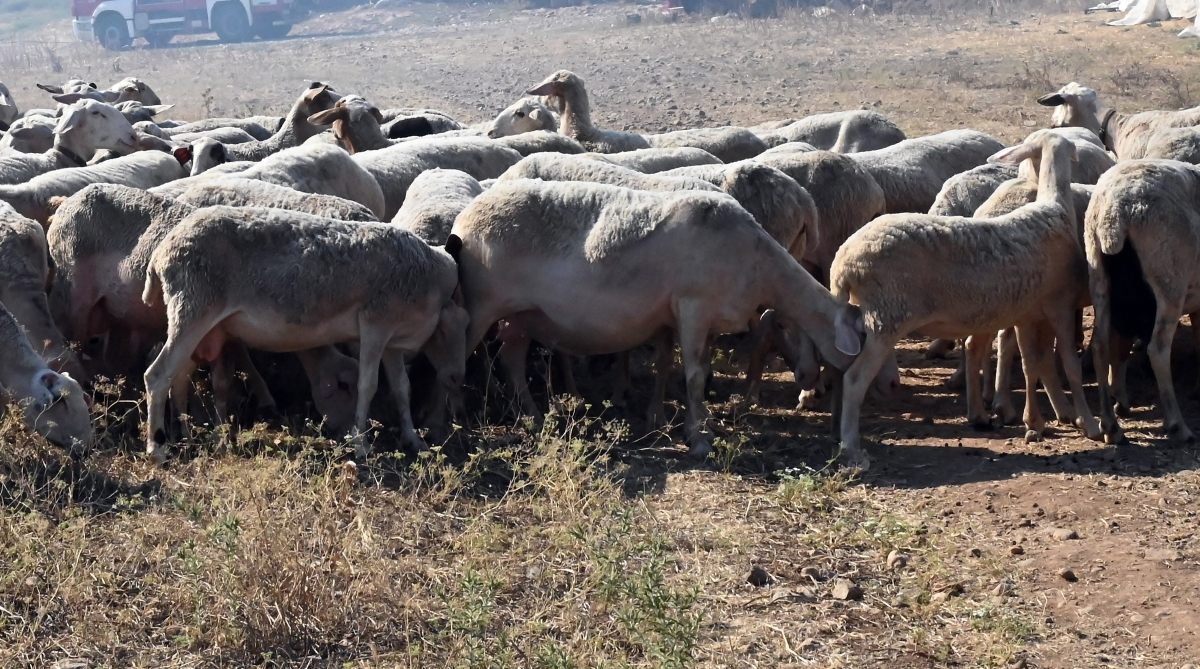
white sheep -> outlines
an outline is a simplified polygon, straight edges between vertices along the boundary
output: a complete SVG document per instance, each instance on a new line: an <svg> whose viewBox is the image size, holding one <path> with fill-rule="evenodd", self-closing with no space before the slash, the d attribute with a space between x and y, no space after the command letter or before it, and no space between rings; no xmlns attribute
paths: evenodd
<svg viewBox="0 0 1200 669"><path fill-rule="evenodd" d="M523 98L499 113L495 119L487 126L486 133L489 138L498 138L512 136L541 130L548 131L557 131L559 124L559 117L537 98Z"/></svg>
<svg viewBox="0 0 1200 669"><path fill-rule="evenodd" d="M0 157L14 153L44 153L53 147L55 139L54 129L57 124L57 119L38 116L20 118L13 123L0 139Z"/></svg>
<svg viewBox="0 0 1200 669"><path fill-rule="evenodd" d="M497 178L498 182L526 179L538 179L546 181L574 181L598 183L640 190L657 191L692 190L704 190L715 191L720 190L703 177L681 176L669 176L661 174L645 174L601 161L588 160L581 156L569 156L546 154L534 154L523 159L507 170ZM706 172L704 177L713 176Z"/></svg>
<svg viewBox="0 0 1200 669"><path fill-rule="evenodd" d="M87 398L78 383L68 375L53 371L31 346L24 331L4 305L0 303L0 396L17 403L23 411L26 424L54 444L79 452L90 446L93 436Z"/></svg>
<svg viewBox="0 0 1200 669"><path fill-rule="evenodd" d="M442 245L446 242L456 217L473 199L481 194L483 190L478 181L467 173L456 170L435 168L422 173L410 185L404 203L392 220L392 224L407 230L431 245Z"/></svg>
<svg viewBox="0 0 1200 669"><path fill-rule="evenodd" d="M926 213L933 204L945 181L954 176L986 162L987 158L1004 148L1003 144L991 136L973 130L955 130L904 141L882 149L855 153L851 156L869 172L884 192L888 213Z"/></svg>
<svg viewBox="0 0 1200 669"><path fill-rule="evenodd" d="M281 353L344 343L359 344L358 403L355 416L359 457L366 457L367 412L377 386L379 363L383 360L401 418L402 439L418 449L422 444L413 427L408 399L409 385L403 357L422 351L431 359L445 388L455 390L464 375L466 314L452 299L459 282L456 265L446 252L429 246L410 233L388 224L341 222L278 209L213 207L195 212L172 230L153 252L142 297L148 305L165 304L168 317L167 343L145 373L148 418L147 451L156 462L164 461L167 438L164 426L166 393L177 376L186 371L193 356L213 361L226 340L241 341L252 347Z"/></svg>
<svg viewBox="0 0 1200 669"><path fill-rule="evenodd" d="M1147 140L1144 158L1151 159L1176 160L1193 164L1200 164L1200 129L1189 127L1185 128L1160 128L1153 131Z"/></svg>
<svg viewBox="0 0 1200 669"><path fill-rule="evenodd" d="M85 166L99 149L109 149L123 155L137 150L137 135L129 122L121 113L111 106L90 100L71 105L54 128L54 144L49 150L39 154L11 153L0 157L0 184L19 184L54 170Z"/></svg>
<svg viewBox="0 0 1200 669"><path fill-rule="evenodd" d="M0 81L0 131L6 131L21 116L19 108L15 100L6 86Z"/></svg>
<svg viewBox="0 0 1200 669"><path fill-rule="evenodd" d="M1048 94L1038 99L1038 104L1055 107L1051 122L1052 127L1083 127L1092 131L1100 138L1103 147L1113 152L1120 161L1145 157L1145 152L1151 133L1160 128L1194 127L1200 124L1200 107L1176 111L1153 110L1130 115L1118 112L1104 104L1093 89L1072 81L1054 93Z"/></svg>
<svg viewBox="0 0 1200 669"><path fill-rule="evenodd" d="M816 148L842 153L857 153L885 148L908 139L904 132L893 122L877 112L862 110L853 110L814 115L795 121L764 124L751 129L773 147L786 142L804 142Z"/></svg>
<svg viewBox="0 0 1200 669"><path fill-rule="evenodd" d="M586 150L580 143L571 138L553 131L537 130L531 132L505 137L494 140L498 143L517 152L523 156L527 156L537 153L584 154Z"/></svg>
<svg viewBox="0 0 1200 669"><path fill-rule="evenodd" d="M603 153L613 153L630 150L651 148L650 142L641 134L598 129L591 123L590 104L583 79L568 70L559 70L525 94L529 95L546 96L562 109L559 125L559 132L578 141L588 150Z"/></svg>
<svg viewBox="0 0 1200 669"><path fill-rule="evenodd" d="M298 98L289 111L278 131L266 140L227 145L226 150L230 161L260 161L285 149L299 146L311 137L320 133L321 129L308 121L314 114L332 108L340 97L328 85L320 82L312 82L308 90Z"/></svg>
<svg viewBox="0 0 1200 669"><path fill-rule="evenodd" d="M244 131L255 139L261 141L269 139L281 129L286 119L282 117L270 116L253 116L245 119L229 118L215 118L202 120L170 127L161 126L168 136L220 130L226 128L234 128Z"/></svg>
<svg viewBox="0 0 1200 669"><path fill-rule="evenodd" d="M1030 392L1041 379L1061 419L1068 413L1052 357L1052 340L1074 341L1075 313L1086 293L1086 265L1080 252L1070 185L1070 161L1075 147L1063 137L1048 133L1040 145L1024 144L995 157L1013 163L1040 154L1041 164L1037 201L998 219L949 218L919 214L887 215L876 219L851 236L837 253L830 276L834 295L860 306L867 331L861 354L847 369L841 390L840 415L835 415L834 427L840 433L843 456L862 468L869 462L860 442L858 419L868 386L899 340L914 331L945 338L975 337L968 340L967 394L969 419L981 428L992 424L982 405L979 378L986 336L1016 324ZM1101 435L1083 394L1081 368L1072 348L1058 348L1071 388L1078 425L1090 439ZM1026 402L1025 422L1031 433L1038 436L1045 427L1036 401Z"/></svg>
<svg viewBox="0 0 1200 669"><path fill-rule="evenodd" d="M647 174L653 174L684 167L703 165L718 165L723 164L720 159L702 149L691 147L682 147L678 148L653 148L611 153L586 153L581 156L591 160L597 160Z"/></svg>
<svg viewBox="0 0 1200 669"><path fill-rule="evenodd" d="M242 178L237 175L231 175L222 179L194 185L175 200L200 208L211 206L262 207L292 210L326 218L348 221L379 221L374 213L364 205L344 198L330 195L303 192L287 187L259 180Z"/></svg>

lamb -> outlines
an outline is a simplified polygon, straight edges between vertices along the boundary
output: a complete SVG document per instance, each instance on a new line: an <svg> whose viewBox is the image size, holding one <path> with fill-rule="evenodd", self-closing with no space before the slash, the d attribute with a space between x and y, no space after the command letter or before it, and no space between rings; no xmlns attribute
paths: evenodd
<svg viewBox="0 0 1200 669"><path fill-rule="evenodd" d="M1200 126L1200 107L1176 111L1153 110L1130 115L1118 112L1104 104L1093 89L1071 82L1054 93L1048 94L1038 99L1038 104L1055 107L1050 126L1056 128L1072 126L1087 128L1096 134L1101 140L1103 147L1113 152L1119 160L1128 160L1146 157L1147 144L1153 131L1162 128L1179 128Z"/></svg>
<svg viewBox="0 0 1200 669"><path fill-rule="evenodd" d="M980 428L992 424L981 403L979 375L986 336L1015 324L1030 391L1042 380L1060 418L1069 415L1051 356L1052 340L1074 341L1076 309L1086 300L1085 265L1079 249L1070 184L1070 161L1075 147L1063 137L1048 133L1039 144L1022 144L993 158L1011 163L1041 155L1037 201L996 219L946 218L924 214L888 215L878 218L850 237L836 255L830 276L835 297L858 304L867 327L862 352L846 371L841 392L840 413L833 421L842 439L842 456L861 468L870 463L860 444L858 421L867 386L900 339L915 331L946 338L975 337L968 340L967 394L969 419ZM1083 395L1081 368L1072 348L1058 347L1072 392L1077 424L1093 440L1101 433ZM1026 402L1025 423L1035 439L1045 427L1036 401Z"/></svg>
<svg viewBox="0 0 1200 669"><path fill-rule="evenodd" d="M261 141L269 139L282 128L286 119L282 117L268 116L253 116L245 119L227 118L211 118L163 129L168 136L201 132L208 132L225 128L234 128L239 129L249 134L255 139Z"/></svg>
<svg viewBox="0 0 1200 669"><path fill-rule="evenodd" d="M946 180L981 164L1005 147L999 141L983 133L969 130L957 130L904 141L886 148L856 153L851 156L868 171L884 191L888 213L923 213L929 211Z"/></svg>
<svg viewBox="0 0 1200 669"><path fill-rule="evenodd" d="M1171 367L1171 345L1182 314L1196 315L1193 323L1200 322L1200 301L1193 296L1200 253L1200 209L1200 167L1176 161L1134 160L1120 163L1100 179L1086 216L1084 236L1092 301L1095 314L1092 347L1100 396L1101 427L1107 443L1121 443L1123 435L1115 414L1109 376L1115 349L1114 334L1129 341L1136 337L1146 342L1146 348L1157 383L1165 432L1175 440L1190 443L1196 439L1182 416L1175 392Z"/></svg>
<svg viewBox="0 0 1200 669"><path fill-rule="evenodd" d="M89 100L71 106L59 121L53 131L55 136L54 143L50 150L40 154L10 154L0 157L0 184L18 184L55 170L73 167L84 167L99 149L108 149L124 155L137 149L137 136L130 123L114 107Z"/></svg>
<svg viewBox="0 0 1200 669"><path fill-rule="evenodd" d="M49 150L53 147L56 136L53 131L57 124L54 119L36 116L22 118L13 123L0 140L0 159L11 153L28 153L32 154L43 153Z"/></svg>
<svg viewBox="0 0 1200 669"><path fill-rule="evenodd" d="M164 400L176 376L186 371L193 356L211 360L226 340L241 341L254 348L283 352L354 342L359 344L358 401L355 418L358 457L366 458L367 412L377 386L379 364L382 359L401 417L402 441L415 448L424 446L414 430L408 401L409 383L403 357L421 351L429 357L446 389L457 389L465 372L467 314L452 299L459 283L456 265L448 253L425 244L410 233L388 224L342 222L274 209L215 207L195 212L170 232L151 256L143 298L148 305L166 304L169 334L164 348L145 373L148 418L147 451L155 462L165 460Z"/></svg>
<svg viewBox="0 0 1200 669"><path fill-rule="evenodd" d="M0 199L8 202L18 213L46 225L54 212L51 203L52 198L68 196L91 184L102 183L120 184L142 189L148 189L187 175L182 166L173 156L156 151L141 151L136 153L92 166L62 169L39 176L23 184L0 186Z"/></svg>
<svg viewBox="0 0 1200 669"><path fill-rule="evenodd" d="M777 308L782 325L802 343L805 331L813 340L797 346L796 359L814 342L826 359L844 368L859 348L861 325L856 307L837 303L742 207L725 194L701 192L645 192L600 184L519 180L500 182L474 200L457 218L447 247L457 258L466 308L471 318L466 350L473 350L493 324L504 318L502 358L527 410L533 405L524 384L524 358L531 338L568 353L594 355L627 351L669 330L675 332L682 350L689 399L685 431L692 456L702 456L711 450L712 436L705 424L708 416L703 394L709 357L708 340L712 334L743 330L761 305ZM815 368L796 369L801 384L815 378ZM658 346L661 361L671 348Z"/></svg>
<svg viewBox="0 0 1200 669"><path fill-rule="evenodd" d="M556 131L559 125L559 117L537 98L523 98L499 113L495 119L489 124L486 133L489 138L499 138L517 135L541 130L548 131Z"/></svg>
<svg viewBox="0 0 1200 669"><path fill-rule="evenodd" d="M177 198L178 202L189 204L196 208L215 206L248 207L262 207L291 210L336 220L371 222L379 220L374 213L362 204L335 196L302 192L286 187L263 181L240 178L234 175L227 178L193 186Z"/></svg>
<svg viewBox="0 0 1200 669"><path fill-rule="evenodd" d="M8 130L11 125L16 122L21 115L18 106L8 88L0 81L0 131Z"/></svg>
<svg viewBox="0 0 1200 669"><path fill-rule="evenodd" d="M1187 128L1160 128L1151 132L1147 142L1144 157L1148 159L1155 159L1176 160L1192 164L1200 164L1200 129L1189 127Z"/></svg>
<svg viewBox="0 0 1200 669"><path fill-rule="evenodd" d="M817 148L842 153L857 153L882 149L907 140L905 133L893 122L877 112L862 110L853 110L814 115L782 125L778 124L767 124L751 129L773 147L786 142L805 142Z"/></svg>
<svg viewBox="0 0 1200 669"><path fill-rule="evenodd" d="M529 95L546 96L562 109L558 132L579 141L587 150L602 153L613 153L632 150L651 148L649 141L640 134L597 129L592 124L590 114L590 104L583 79L568 70L558 70L536 87L525 94Z"/></svg>
<svg viewBox="0 0 1200 669"><path fill-rule="evenodd" d="M391 223L409 231L430 245L443 245L448 238L456 217L473 199L481 194L483 190L478 181L462 171L435 168L419 175L411 184L405 201Z"/></svg>
<svg viewBox="0 0 1200 669"><path fill-rule="evenodd" d="M78 383L68 375L53 371L31 346L24 331L10 312L0 303L0 394L21 405L27 425L52 443L78 453L90 446L93 436L87 398Z"/></svg>
<svg viewBox="0 0 1200 669"><path fill-rule="evenodd" d="M690 147L678 148L654 148L603 154L599 153L585 153L582 157L592 160L597 160L648 174L659 173L678 168L702 165L719 165L723 162L715 156L702 149Z"/></svg>
<svg viewBox="0 0 1200 669"><path fill-rule="evenodd" d="M67 345L63 336L53 322L46 296L46 288L50 278L49 255L45 233L38 223L20 216L6 204L0 204L0 304L5 305L26 331L29 342L35 349L56 371L67 372L82 380L83 369L75 353Z"/></svg>
<svg viewBox="0 0 1200 669"><path fill-rule="evenodd" d="M372 176L383 189L385 204L381 220L389 220L395 216L403 202L410 184L422 172L435 168L460 170L479 180L497 177L522 159L520 153L485 138L459 138L449 139L423 138L416 141L399 144L386 149L357 153L350 157L354 162Z"/></svg>

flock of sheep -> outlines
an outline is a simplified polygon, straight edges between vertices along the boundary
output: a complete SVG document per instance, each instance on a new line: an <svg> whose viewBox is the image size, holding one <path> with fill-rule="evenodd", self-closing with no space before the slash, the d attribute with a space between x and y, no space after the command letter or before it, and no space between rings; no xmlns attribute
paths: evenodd
<svg viewBox="0 0 1200 669"><path fill-rule="evenodd" d="M834 431L847 465L868 467L859 432L861 406L871 386L887 393L900 383L894 346L914 332L934 337L941 351L965 339L958 381L965 386L969 421L978 428L1017 421L1009 381L1018 349L1025 378L1027 439L1040 439L1046 425L1033 394L1041 384L1059 421L1114 444L1122 438L1115 413L1129 408L1123 371L1136 340L1143 342L1158 380L1165 427L1173 436L1192 441L1175 399L1170 370L1170 346L1181 315L1200 311L1200 156L1200 109L1125 115L1103 105L1093 90L1073 83L1038 101L1055 109L1051 124L1012 148L983 133L963 129L912 139L879 113L853 110L747 127L711 128L647 135L595 128L583 79L565 69L549 76L491 122L470 128L433 109L387 109L314 81L284 117L211 118L191 123L157 120L169 109L144 82L130 77L105 90L79 80L46 87L59 107L21 112L5 87L0 93L0 385L32 427L56 444L81 450L94 440L85 385L94 373L145 377L147 453L159 463L169 455L168 401L183 414L197 367L207 366L218 417L226 417L233 378L242 373L261 410L275 403L248 350L296 354L326 428L354 439L360 458L369 450L368 415L382 362L407 447L424 448L409 403L414 390L429 397L426 425L435 430L462 406L461 390L475 349L491 341L523 413L537 413L524 368L531 341L553 352L572 392L570 356L618 355L612 396L629 392L629 351L651 344L656 382L646 419L652 428L664 424L663 395L678 345L686 383L685 435L692 455L704 456L713 446L704 394L714 335L750 331L747 397L755 402L765 357L775 350L793 367L804 407L831 389ZM1083 390L1081 308L1094 307L1092 350L1100 396L1098 422ZM425 385L409 371L419 362L437 378ZM1072 396L1067 400L1055 359L1055 347Z"/></svg>

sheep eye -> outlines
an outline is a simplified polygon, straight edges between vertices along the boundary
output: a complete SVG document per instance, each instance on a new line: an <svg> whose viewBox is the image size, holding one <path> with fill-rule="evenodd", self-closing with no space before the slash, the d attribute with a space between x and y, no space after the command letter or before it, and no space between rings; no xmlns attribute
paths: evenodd
<svg viewBox="0 0 1200 669"><path fill-rule="evenodd" d="M519 118L523 118L525 115L526 114L522 111L518 111L514 114Z"/></svg>

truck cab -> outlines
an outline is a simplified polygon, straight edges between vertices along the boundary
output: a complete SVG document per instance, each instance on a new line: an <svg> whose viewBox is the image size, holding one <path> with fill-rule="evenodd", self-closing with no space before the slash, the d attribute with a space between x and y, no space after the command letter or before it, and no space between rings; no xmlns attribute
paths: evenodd
<svg viewBox="0 0 1200 669"><path fill-rule="evenodd" d="M118 50L127 47L138 37L144 38L152 46L164 46L176 35L216 32L221 41L242 42L257 36L269 39L284 37L293 25L293 0L72 0L73 31L80 41L98 42L107 49Z"/></svg>

